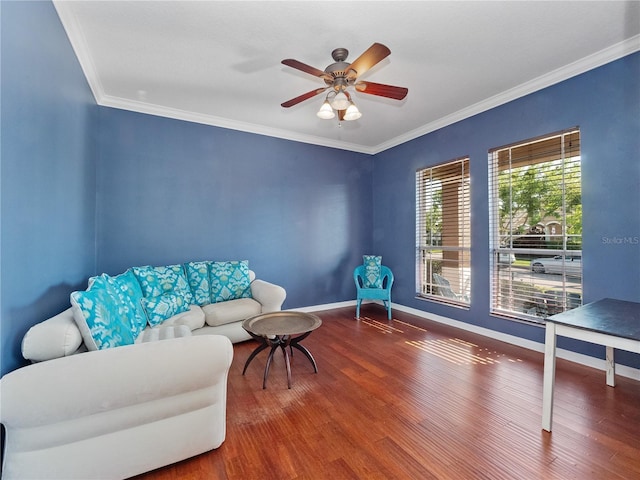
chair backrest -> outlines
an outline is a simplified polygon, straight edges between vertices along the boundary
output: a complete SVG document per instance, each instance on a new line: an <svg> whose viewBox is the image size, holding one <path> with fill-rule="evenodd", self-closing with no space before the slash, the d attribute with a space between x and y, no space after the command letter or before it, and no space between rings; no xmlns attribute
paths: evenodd
<svg viewBox="0 0 640 480"><path fill-rule="evenodd" d="M394 281L394 277L392 272L390 268L381 264L382 289L386 290L390 290ZM354 270L354 280L358 289L364 288L363 285L364 285L365 269L364 265L358 265Z"/></svg>

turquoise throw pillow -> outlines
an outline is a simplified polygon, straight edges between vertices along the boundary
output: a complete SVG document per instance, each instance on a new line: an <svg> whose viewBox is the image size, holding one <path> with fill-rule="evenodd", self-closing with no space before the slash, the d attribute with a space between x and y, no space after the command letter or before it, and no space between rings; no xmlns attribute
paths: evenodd
<svg viewBox="0 0 640 480"><path fill-rule="evenodd" d="M124 273L111 278L122 302L126 305L129 310L129 317L132 323L132 331L135 339L142 331L146 327L147 321L146 315L141 303L143 295L140 285L131 269L129 269Z"/></svg>
<svg viewBox="0 0 640 480"><path fill-rule="evenodd" d="M147 320L145 313L140 302L142 293L139 285L133 273L125 273L113 278L106 274L90 278L88 283L90 290L95 285L100 288L107 288L110 294L118 299L120 306L120 315L126 318L122 319L130 324L134 340L146 326Z"/></svg>
<svg viewBox="0 0 640 480"><path fill-rule="evenodd" d="M381 261L382 257L373 255L363 255L363 262L365 269L364 288L382 288L381 265Z"/></svg>
<svg viewBox="0 0 640 480"><path fill-rule="evenodd" d="M117 295L113 294L104 277L96 277L88 291L72 292L70 296L71 302L81 315L73 314L89 350L94 348L99 350L119 346L134 344L134 338L131 325L123 313L123 307Z"/></svg>
<svg viewBox="0 0 640 480"><path fill-rule="evenodd" d="M143 266L139 267L133 267L132 270L138 281L142 291L143 297L148 297L159 296L162 292L158 284L154 270L152 266Z"/></svg>
<svg viewBox="0 0 640 480"><path fill-rule="evenodd" d="M195 303L200 306L211 304L209 274L209 262L203 261L201 262L189 262L184 265L188 281Z"/></svg>
<svg viewBox="0 0 640 480"><path fill-rule="evenodd" d="M189 304L185 302L182 296L171 293L154 297L146 297L141 300L149 323L152 327L159 325L169 318L180 313L187 311L189 308Z"/></svg>
<svg viewBox="0 0 640 480"><path fill-rule="evenodd" d="M210 275L211 299L213 303L242 298L251 298L250 280L249 273L248 261L243 261L212 262L210 265Z"/></svg>
<svg viewBox="0 0 640 480"><path fill-rule="evenodd" d="M193 299L182 265L170 265L168 266L159 266L155 267L149 266L137 267L133 267L133 271L141 287L142 293L145 298L160 296L166 294L175 294L183 297L183 299L187 304L191 304Z"/></svg>

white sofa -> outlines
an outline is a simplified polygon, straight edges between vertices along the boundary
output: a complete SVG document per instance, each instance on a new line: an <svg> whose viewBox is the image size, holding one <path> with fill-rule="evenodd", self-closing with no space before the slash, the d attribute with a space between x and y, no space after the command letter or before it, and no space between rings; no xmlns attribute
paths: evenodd
<svg viewBox="0 0 640 480"><path fill-rule="evenodd" d="M280 310L287 292L281 287L255 278L255 274L244 265L242 297L207 303L206 290L200 304L185 305L186 311L171 316L154 326L132 325L134 305L121 295L128 289L107 291L106 284L112 280L105 275L91 279L87 291L71 293L72 307L30 328L22 340L22 355L34 364L12 371L0 379L0 421L6 428L2 479L97 479L127 478L217 448L225 439L227 377L233 355L232 344L252 338L241 326L244 319L262 313ZM117 336L109 335L107 344L97 331L110 323L127 330L129 344L114 346L109 342ZM116 306L91 325L87 322L86 299L95 313L95 300L102 298ZM130 283L133 278L129 269L126 274ZM194 293L189 299L198 300Z"/></svg>
<svg viewBox="0 0 640 480"><path fill-rule="evenodd" d="M217 334L180 338L94 351L30 365L7 374L0 381L1 406L0 419L6 430L2 479L123 479L173 463L218 447L225 440L227 377L233 354L233 347L228 338Z"/></svg>
<svg viewBox="0 0 640 480"><path fill-rule="evenodd" d="M282 287L256 278L255 273L249 270L251 298L244 298L209 304L203 306L191 305L187 311L171 317L156 327L147 326L136 339L135 343L144 343L156 340L191 335L208 335L213 334L224 335L233 343L249 340L250 336L242 327L242 320L255 315L280 310L287 293ZM59 314L31 327L22 339L22 353L24 358L33 362L45 361L88 351L75 318L73 308L69 308Z"/></svg>

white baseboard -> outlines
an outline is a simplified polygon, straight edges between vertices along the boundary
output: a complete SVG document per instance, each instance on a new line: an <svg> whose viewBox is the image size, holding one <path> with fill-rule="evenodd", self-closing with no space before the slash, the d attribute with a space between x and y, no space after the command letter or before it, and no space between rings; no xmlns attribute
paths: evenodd
<svg viewBox="0 0 640 480"><path fill-rule="evenodd" d="M317 305L305 307L290 309L292 310L310 313L312 312L342 308L351 306L355 307L357 301L353 300L353 301L338 302L329 304ZM363 302L361 303L372 303L370 302ZM354 315L355 317L355 310Z"/></svg>
<svg viewBox="0 0 640 480"><path fill-rule="evenodd" d="M544 344L470 324L410 307L392 303L392 308L418 317L491 338L534 351L544 353ZM563 349L557 349L557 357L576 363L597 369L606 372L605 360ZM296 308L297 311L312 312L347 307L356 305L356 300L300 308ZM633 380L640 381L640 370L626 365L616 364L616 374ZM382 302L363 301L363 303L380 303Z"/></svg>

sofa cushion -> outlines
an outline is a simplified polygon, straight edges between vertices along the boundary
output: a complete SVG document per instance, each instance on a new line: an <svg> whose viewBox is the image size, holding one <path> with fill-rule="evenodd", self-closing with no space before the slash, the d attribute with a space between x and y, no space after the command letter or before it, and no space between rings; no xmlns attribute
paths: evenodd
<svg viewBox="0 0 640 480"><path fill-rule="evenodd" d="M136 344L176 338L186 337L192 335L191 330L185 325L181 325L165 326L163 325L158 327L147 327L135 341Z"/></svg>
<svg viewBox="0 0 640 480"><path fill-rule="evenodd" d="M80 332L74 320L72 308L68 309L51 318L44 322L39 323L31 327L25 335L22 342L22 354L25 359L35 362L48 360L63 357L75 353L81 345L83 340Z"/></svg>
<svg viewBox="0 0 640 480"><path fill-rule="evenodd" d="M243 298L241 299L231 300L223 302L215 303L201 307L205 315L205 321L208 326L217 326L243 320L261 313L261 304L250 298Z"/></svg>
<svg viewBox="0 0 640 480"><path fill-rule="evenodd" d="M174 326L183 325L187 327L191 330L195 330L201 328L205 325L205 315L201 307L197 305L191 305L187 311L180 313L169 318L162 322L162 326Z"/></svg>
<svg viewBox="0 0 640 480"><path fill-rule="evenodd" d="M250 279L248 261L210 262L210 271L211 300L213 303L244 298L251 298Z"/></svg>
<svg viewBox="0 0 640 480"><path fill-rule="evenodd" d="M189 304L185 302L183 296L173 293L169 293L152 297L145 297L142 299L142 303L149 325L154 326L159 325L171 317L180 313L185 312L189 309Z"/></svg>
<svg viewBox="0 0 640 480"><path fill-rule="evenodd" d="M252 338L248 332L241 327L241 322L233 322L233 323L216 326L212 326L206 325L202 328L192 331L192 336L211 335L221 335L229 339L233 344L243 342Z"/></svg>
<svg viewBox="0 0 640 480"><path fill-rule="evenodd" d="M382 288L381 265L381 261L382 257L373 255L363 255L363 262L365 269L364 284L364 288Z"/></svg>
<svg viewBox="0 0 640 480"><path fill-rule="evenodd" d="M194 303L201 306L211 303L211 297L209 275L209 262L203 261L201 262L193 262L185 263L184 265L187 278L191 292L194 298Z"/></svg>
<svg viewBox="0 0 640 480"><path fill-rule="evenodd" d="M191 305L193 298L182 265L170 265L168 266L158 266L154 267L150 266L137 267L133 267L133 271L140 285L144 297L156 297L166 294L175 294L183 297L184 302Z"/></svg>
<svg viewBox="0 0 640 480"><path fill-rule="evenodd" d="M99 350L119 346L134 344L133 328L124 312L124 308L118 296L113 293L105 278L101 276L94 278L89 290L72 292L70 296L74 319L79 329L86 346L90 350Z"/></svg>

